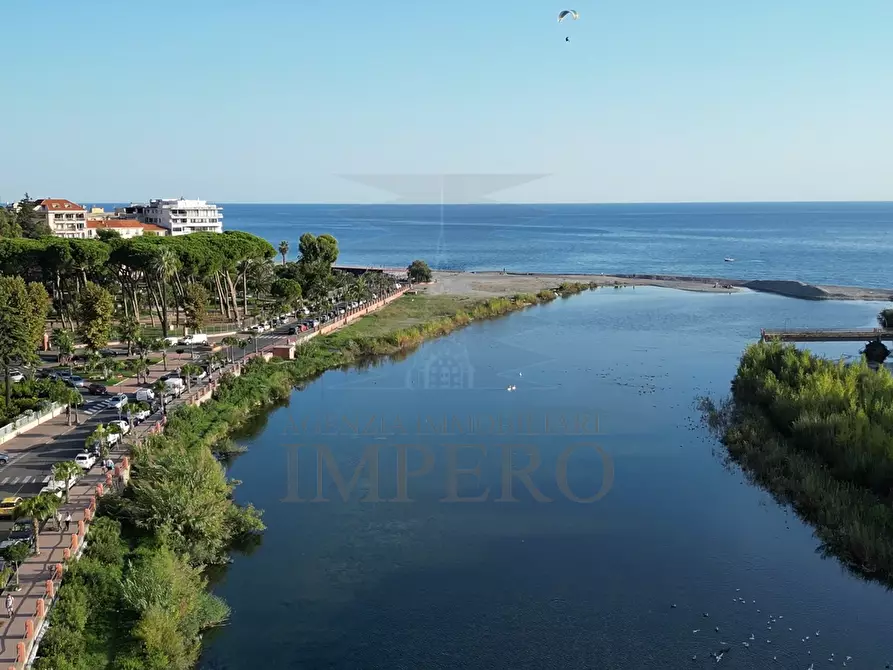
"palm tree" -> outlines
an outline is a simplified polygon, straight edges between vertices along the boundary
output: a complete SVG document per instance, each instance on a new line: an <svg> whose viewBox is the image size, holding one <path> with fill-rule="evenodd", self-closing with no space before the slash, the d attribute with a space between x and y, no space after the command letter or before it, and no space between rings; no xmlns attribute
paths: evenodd
<svg viewBox="0 0 893 670"><path fill-rule="evenodd" d="M85 450L89 452L91 449L92 444L98 441L100 444L100 449L105 448L107 438L110 432L110 430L104 425L99 423L93 433L88 436L85 441Z"/></svg>
<svg viewBox="0 0 893 670"><path fill-rule="evenodd" d="M181 374L185 377L187 385L187 393L191 392L191 379L194 375L198 375L203 369L197 365L193 363L188 363L183 365L181 369Z"/></svg>
<svg viewBox="0 0 893 670"><path fill-rule="evenodd" d="M152 389L160 399L161 402L162 412L166 414L166 398L167 386L164 380L159 379L152 385Z"/></svg>
<svg viewBox="0 0 893 670"><path fill-rule="evenodd" d="M138 383L147 380L149 369L149 363L143 358L135 358L137 359L132 359L127 363L130 370L135 376Z"/></svg>
<svg viewBox="0 0 893 670"><path fill-rule="evenodd" d="M135 340L134 345L134 349L137 354L140 358L145 359L148 352L152 350L151 345L152 340L142 337L140 337Z"/></svg>
<svg viewBox="0 0 893 670"><path fill-rule="evenodd" d="M135 401L134 402L130 402L126 405L126 409L128 421L132 429L133 425L133 415L138 412L150 409L148 403L141 401Z"/></svg>
<svg viewBox="0 0 893 670"><path fill-rule="evenodd" d="M65 360L69 360L74 351L74 337L71 331L57 328L53 330L51 337L52 346L58 350L57 358L57 362L61 363Z"/></svg>
<svg viewBox="0 0 893 670"><path fill-rule="evenodd" d="M279 253L282 257L282 262L283 266L286 262L286 258L289 250L289 241L284 240L279 243L278 250Z"/></svg>
<svg viewBox="0 0 893 670"><path fill-rule="evenodd" d="M231 362L233 359L233 347L236 346L239 342L238 338L231 336L225 336L221 341L222 344L228 348L228 358Z"/></svg>
<svg viewBox="0 0 893 670"><path fill-rule="evenodd" d="M245 355L245 352L251 341L251 338L244 338L239 340L237 346L242 352L242 359Z"/></svg>
<svg viewBox="0 0 893 670"><path fill-rule="evenodd" d="M19 574L19 570L21 563L25 561L31 554L31 547L26 543L18 542L6 548L3 553L3 557L9 562L13 563L15 567L15 585L11 588L15 591L20 591Z"/></svg>
<svg viewBox="0 0 893 670"><path fill-rule="evenodd" d="M80 392L73 388L61 386L55 386L51 392L51 396L55 402L59 402L67 405L68 411L68 425L71 426L71 408L74 407L74 413L75 423L79 423L77 407L83 402L83 397Z"/></svg>
<svg viewBox="0 0 893 670"><path fill-rule="evenodd" d="M40 556L39 532L41 524L48 518L55 513L60 504L59 498L53 493L42 493L37 496L32 498L28 498L22 501L15 511L15 516L20 517L31 517L34 540L35 554Z"/></svg>
<svg viewBox="0 0 893 670"><path fill-rule="evenodd" d="M71 480L80 476L83 473L80 467L75 461L65 461L54 464L52 472L53 480L57 482L64 482L65 486L65 502L69 503L70 484Z"/></svg>
<svg viewBox="0 0 893 670"><path fill-rule="evenodd" d="M159 352L162 354L163 367L164 371L168 371L166 358L167 352L167 341L162 338L155 338L149 344L150 351Z"/></svg>
<svg viewBox="0 0 893 670"><path fill-rule="evenodd" d="M168 333L167 294L168 281L175 275L179 268L179 259L174 251L169 247L160 247L155 254L151 266L155 276L161 305L160 304L162 336L166 337Z"/></svg>

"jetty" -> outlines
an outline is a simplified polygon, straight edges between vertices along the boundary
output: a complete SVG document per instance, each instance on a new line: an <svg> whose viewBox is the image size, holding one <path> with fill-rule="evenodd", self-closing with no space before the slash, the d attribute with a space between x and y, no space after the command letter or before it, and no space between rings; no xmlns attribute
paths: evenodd
<svg viewBox="0 0 893 670"><path fill-rule="evenodd" d="M807 342L858 342L881 341L893 342L893 329L876 328L872 329L802 329L761 329L761 341Z"/></svg>

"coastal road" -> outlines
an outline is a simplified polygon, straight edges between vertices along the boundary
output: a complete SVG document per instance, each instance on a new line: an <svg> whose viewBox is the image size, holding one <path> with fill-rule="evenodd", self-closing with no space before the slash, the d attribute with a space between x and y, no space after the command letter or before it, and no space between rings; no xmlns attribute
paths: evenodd
<svg viewBox="0 0 893 670"><path fill-rule="evenodd" d="M84 394L84 404L77 413L82 423L69 431L51 438L41 444L19 451L15 450L14 439L9 444L10 462L0 468L0 499L13 496L26 497L36 496L50 480L53 466L58 462L72 460L83 451L86 439L96 428L98 424L121 418L116 410L110 407L110 396L117 392L128 391L131 397L135 387L123 389L113 386L108 388L110 395L106 397ZM282 326L271 332L257 336L257 350L262 349L286 338L300 339L302 334L287 336L290 323ZM181 356L169 355L168 366L171 371L190 361L189 354ZM255 351L253 342L243 351L235 347L233 353L236 360ZM164 373L160 365L155 365L151 377L156 378ZM200 389L207 383L207 379L192 385L193 390ZM34 431L42 430L39 425Z"/></svg>

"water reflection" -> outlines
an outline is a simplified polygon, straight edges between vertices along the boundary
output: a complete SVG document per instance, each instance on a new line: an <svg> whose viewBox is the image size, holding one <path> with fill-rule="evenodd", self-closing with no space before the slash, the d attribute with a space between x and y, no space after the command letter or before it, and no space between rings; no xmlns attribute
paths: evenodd
<svg viewBox="0 0 893 670"><path fill-rule="evenodd" d="M260 548L249 557L238 557L216 589L233 607L232 625L208 641L204 662L227 668L254 668L256 644L264 644L264 667L399 668L646 668L685 667L730 643L724 662L738 668L764 668L776 658L786 668L853 655L862 667L881 663L889 601L884 590L849 577L836 561L822 559L810 529L714 457L715 442L701 425L694 403L699 396L726 394L742 348L765 326L853 327L872 322L879 306L868 303L801 302L760 294L693 294L642 288L596 292L469 328L447 339L427 344L403 362L389 361L362 371L332 371L293 396L290 405L275 411L231 472L244 482L237 496L264 509L268 531ZM562 495L555 478L560 453L582 439L594 439L612 458L616 481L609 494L593 504L579 504ZM399 445L425 447L435 456L431 469L407 480L408 502L363 503L375 483L367 468L351 479L371 446L380 447L379 498L399 498ZM505 484L504 446L537 450L541 462L529 479L552 502L541 502L515 478L513 503L498 502ZM599 416L596 435L525 430L519 416ZM434 431L423 421L442 416L513 419L510 431ZM591 491L603 472L603 461L583 451L567 470L573 491ZM462 498L490 494L478 503L444 503L451 470L479 469L478 475L461 475L457 489ZM385 418L390 430L313 429L327 415L345 419L350 427ZM318 445L326 447L350 494L343 501L330 464L319 470ZM463 387L450 386L460 349L472 373ZM440 371L429 385L407 383L418 368ZM857 343L821 347L830 356L858 353ZM456 443L472 447L451 467L447 453ZM409 472L425 469L422 449L404 465ZM301 478L299 502L286 502L294 476ZM325 502L308 502L318 495L320 471ZM291 459L295 448L307 457Z"/></svg>

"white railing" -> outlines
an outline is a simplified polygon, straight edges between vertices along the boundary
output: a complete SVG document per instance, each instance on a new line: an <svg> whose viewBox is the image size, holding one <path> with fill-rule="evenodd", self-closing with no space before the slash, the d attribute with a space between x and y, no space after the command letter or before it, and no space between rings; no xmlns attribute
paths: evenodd
<svg viewBox="0 0 893 670"><path fill-rule="evenodd" d="M22 428L26 426L36 425L35 422L39 423L44 419L52 415L65 406L59 403L51 403L37 411L30 410L20 415L7 425L0 427L0 442L4 441L7 436L14 435Z"/></svg>

